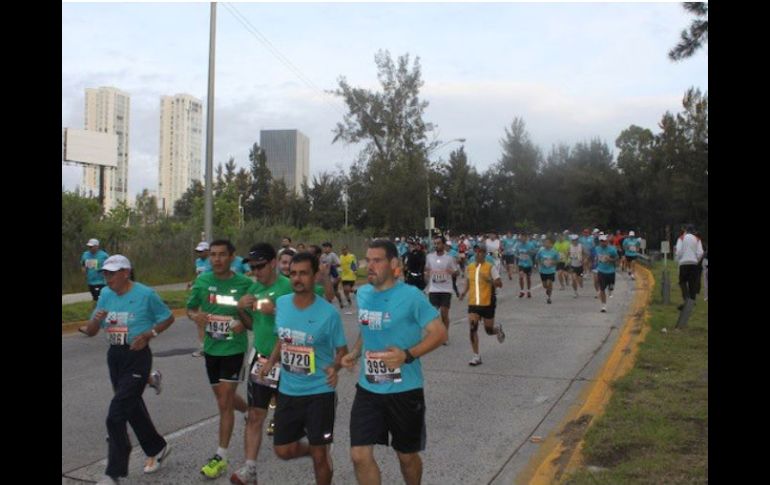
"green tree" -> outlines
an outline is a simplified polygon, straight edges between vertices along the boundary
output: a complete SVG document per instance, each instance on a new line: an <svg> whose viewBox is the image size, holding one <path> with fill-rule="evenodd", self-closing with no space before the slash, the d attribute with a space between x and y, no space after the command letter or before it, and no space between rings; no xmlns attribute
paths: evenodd
<svg viewBox="0 0 770 485"><path fill-rule="evenodd" d="M182 197L174 203L174 218L178 220L188 220L193 216L195 204L195 200L204 201L205 193L203 184L198 180L193 180L192 184L182 196Z"/></svg>
<svg viewBox="0 0 770 485"><path fill-rule="evenodd" d="M683 8L697 17L692 20L689 30L683 30L681 33L680 42L667 54L672 61L679 61L691 57L700 48L708 42L708 2L684 2Z"/></svg>
<svg viewBox="0 0 770 485"><path fill-rule="evenodd" d="M250 219L262 219L266 217L265 211L267 210L269 197L273 179L270 171L267 166L267 159L264 150L255 142L249 152L250 168L250 185L244 205L246 216Z"/></svg>
<svg viewBox="0 0 770 485"><path fill-rule="evenodd" d="M352 183L366 181L366 197L362 200L361 213L354 220L366 219L367 223L386 232L402 232L413 231L422 226L426 205L415 203L400 205L398 210L393 210L393 201L415 201L416 195L423 193L428 182L428 153L438 142L428 142L428 135L435 127L422 119L428 103L419 99L419 91L423 84L418 56L410 66L410 54L399 57L395 63L388 52L381 50L375 55L380 91L352 87L343 76L338 81L339 88L332 93L342 98L348 108L348 112L334 130L333 142L366 143L358 159L362 162L356 169L356 179Z"/></svg>
<svg viewBox="0 0 770 485"><path fill-rule="evenodd" d="M437 213L446 223L446 227L457 233L464 232L477 229L479 210L479 202L476 197L480 183L480 177L475 168L469 164L464 148L462 145L459 149L451 152L447 163L442 165L440 174L441 180L438 185L440 193L440 203Z"/></svg>
<svg viewBox="0 0 770 485"><path fill-rule="evenodd" d="M149 190L145 188L141 193L136 196L135 203L135 209L132 214L131 225L136 224L145 226L157 224L161 217L156 196L150 195Z"/></svg>

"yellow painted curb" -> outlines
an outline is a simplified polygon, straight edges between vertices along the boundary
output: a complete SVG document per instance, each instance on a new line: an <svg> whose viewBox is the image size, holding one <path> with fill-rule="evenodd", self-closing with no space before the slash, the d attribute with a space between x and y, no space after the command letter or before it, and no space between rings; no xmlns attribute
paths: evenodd
<svg viewBox="0 0 770 485"><path fill-rule="evenodd" d="M81 321L62 323L62 335L70 334L75 333L80 326L86 325L90 321L86 320L87 321ZM172 312L175 318L186 316L186 309L173 309Z"/></svg>
<svg viewBox="0 0 770 485"><path fill-rule="evenodd" d="M587 386L576 401L569 409L565 417L554 432L550 433L529 463L515 479L514 483L520 485L547 485L558 483L564 475L577 469L582 463L582 439L596 416L602 414L611 395L610 386L612 382L625 374L632 368L638 348L638 344L642 342L650 327L645 324L648 316L647 311L655 282L652 274L647 268L635 264L638 289L632 302L620 335L609 357L591 385Z"/></svg>

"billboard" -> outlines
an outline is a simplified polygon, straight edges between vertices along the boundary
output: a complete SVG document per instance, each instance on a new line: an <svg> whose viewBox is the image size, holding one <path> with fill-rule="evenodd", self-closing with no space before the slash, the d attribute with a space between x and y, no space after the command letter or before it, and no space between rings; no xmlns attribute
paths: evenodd
<svg viewBox="0 0 770 485"><path fill-rule="evenodd" d="M64 128L63 154L62 159L64 161L75 162L84 164L101 165L112 167L117 167L117 152L118 136L115 134L109 134L89 130L68 128Z"/></svg>

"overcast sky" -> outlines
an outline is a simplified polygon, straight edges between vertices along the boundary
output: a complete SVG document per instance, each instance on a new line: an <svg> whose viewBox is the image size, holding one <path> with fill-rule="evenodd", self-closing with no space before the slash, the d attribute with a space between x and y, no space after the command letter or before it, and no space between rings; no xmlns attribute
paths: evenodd
<svg viewBox="0 0 770 485"><path fill-rule="evenodd" d="M436 124L440 141L464 138L469 161L481 172L501 158L500 140L515 117L522 117L532 140L547 154L555 143L573 144L599 137L615 152L614 140L631 123L659 132L657 124L666 111L680 112L682 95L690 86L708 90L707 46L689 59L674 64L666 55L694 18L676 3L218 3L217 16L214 165L234 157L238 166L248 167L248 151L263 129L298 129L310 138L310 174L348 168L361 147L332 144L332 129L345 113L345 104L323 91L335 89L341 75L354 86L378 89L374 56L378 49L388 49L394 59L407 53L420 59L424 84L419 96L430 103L423 119ZM62 127L84 127L84 89L111 85L131 95L129 191L132 196L145 188L157 191L160 96L187 93L206 101L207 90L210 3L62 3ZM62 185L70 191L81 182L82 168L62 165ZM445 159L458 144L450 144L433 155Z"/></svg>

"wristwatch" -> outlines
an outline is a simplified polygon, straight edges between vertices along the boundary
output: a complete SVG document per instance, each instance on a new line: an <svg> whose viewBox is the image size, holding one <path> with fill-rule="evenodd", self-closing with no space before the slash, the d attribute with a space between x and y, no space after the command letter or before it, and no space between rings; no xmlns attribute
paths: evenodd
<svg viewBox="0 0 770 485"><path fill-rule="evenodd" d="M409 349L404 349L404 350L406 357L404 362L407 364L408 364L412 363L415 359L415 357L410 353Z"/></svg>
<svg viewBox="0 0 770 485"><path fill-rule="evenodd" d="M152 327L151 332L153 336L154 337L158 337L159 334L158 333L154 327L153 329Z"/></svg>

